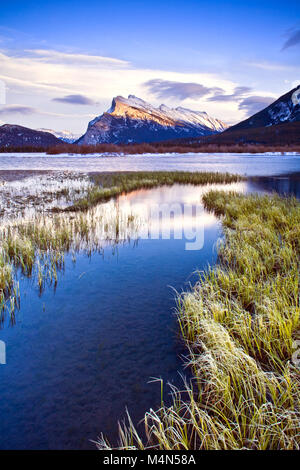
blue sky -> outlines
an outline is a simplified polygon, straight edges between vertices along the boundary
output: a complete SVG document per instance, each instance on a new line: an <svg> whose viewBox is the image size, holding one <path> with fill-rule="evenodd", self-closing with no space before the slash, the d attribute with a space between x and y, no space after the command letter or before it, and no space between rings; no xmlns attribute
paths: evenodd
<svg viewBox="0 0 300 470"><path fill-rule="evenodd" d="M201 110L230 123L238 121L268 104L271 100L293 88L300 80L300 2L291 0L287 2L262 0L242 1L156 1L59 1L23 1L7 2L1 5L0 34L0 79L6 84L6 103L0 106L0 123L7 122L59 130L67 129L79 134L84 131L88 121L108 108L113 95L134 94L155 104L163 102L172 107L181 106Z"/></svg>

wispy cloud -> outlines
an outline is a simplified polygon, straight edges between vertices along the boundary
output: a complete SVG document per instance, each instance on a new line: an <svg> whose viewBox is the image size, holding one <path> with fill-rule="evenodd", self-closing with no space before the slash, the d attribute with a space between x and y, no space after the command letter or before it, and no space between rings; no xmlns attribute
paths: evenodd
<svg viewBox="0 0 300 470"><path fill-rule="evenodd" d="M0 115L21 115L25 116L30 115L39 115L56 117L61 118L77 118L75 117L84 118L90 118L94 116L93 114L73 114L57 113L48 111L44 111L40 109L34 107L17 104L13 104L11 105L7 105L0 108Z"/></svg>
<svg viewBox="0 0 300 470"><path fill-rule="evenodd" d="M233 94L219 94L217 93L213 96L208 98L208 101L225 102L236 102L238 105L238 110L246 112L247 116L252 115L260 111L274 101L274 98L269 96L251 95L252 88L245 86L239 86L234 89Z"/></svg>
<svg viewBox="0 0 300 470"><path fill-rule="evenodd" d="M74 53L69 53L52 50L42 49L29 49L24 51L40 59L44 62L49 63L53 63L85 65L91 66L93 65L107 67L125 67L129 66L129 62L121 59L114 58L108 57Z"/></svg>
<svg viewBox="0 0 300 470"><path fill-rule="evenodd" d="M61 97L53 98L52 101L70 104L77 105L96 105L97 103L93 100L83 95L79 94L70 94L72 95L67 95L63 97Z"/></svg>
<svg viewBox="0 0 300 470"><path fill-rule="evenodd" d="M235 88L233 93L231 94L227 94L216 92L213 96L208 98L208 101L229 102L230 101L240 101L242 97L251 92L251 88L246 86L240 86Z"/></svg>
<svg viewBox="0 0 300 470"><path fill-rule="evenodd" d="M248 66L259 69L269 71L291 71L296 69L300 67L298 67L291 65L277 63L265 62L246 62L245 65Z"/></svg>
<svg viewBox="0 0 300 470"><path fill-rule="evenodd" d="M252 115L260 111L269 105L273 102L274 102L274 98L270 97L258 96L250 96L248 97L243 99L239 104L239 109L245 111L248 115Z"/></svg>
<svg viewBox="0 0 300 470"><path fill-rule="evenodd" d="M0 74L0 78L5 84L9 84L12 87L20 87L27 90L31 88L34 89L44 91L53 91L68 92L72 91L71 85L68 87L64 85L53 83L54 84L49 83L45 83L33 80L18 78L13 77L5 74ZM1 58L1 52L0 55L0 65L2 61Z"/></svg>
<svg viewBox="0 0 300 470"><path fill-rule="evenodd" d="M291 32L288 38L283 45L282 50L285 50L289 48L300 44L300 29L298 29Z"/></svg>
<svg viewBox="0 0 300 470"><path fill-rule="evenodd" d="M29 115L34 114L38 111L35 108L27 106L17 105L8 105L0 109L0 115L14 114Z"/></svg>
<svg viewBox="0 0 300 470"><path fill-rule="evenodd" d="M144 86L153 94L162 99L167 98L175 98L183 101L188 98L200 98L206 95L219 92L222 93L224 90L218 87L208 87L198 83L187 83L166 80L160 79L153 79L144 83Z"/></svg>
<svg viewBox="0 0 300 470"><path fill-rule="evenodd" d="M222 119L235 122L243 118L243 112L236 107L236 102L220 98L214 101L206 101L211 95L226 96L236 93L237 84L216 74L179 72L155 69L156 70L140 68L119 59L105 60L101 57L41 50L41 53L17 53L0 52L0 78L7 84L7 99L12 103L21 105L35 109L37 113L27 114L10 114L16 122L33 127L47 127L52 128L60 126L60 122L56 124L56 118L66 118L74 132L83 132L86 127L88 118L96 116L85 113L68 114L70 103L78 105L77 109L91 104L90 100L97 105L96 115L100 114L108 108L114 96L134 94L156 105L161 104L162 98L171 106L176 105L178 101L185 101L185 105L192 109L203 109L213 116ZM60 113L55 112L57 103L60 103Z"/></svg>

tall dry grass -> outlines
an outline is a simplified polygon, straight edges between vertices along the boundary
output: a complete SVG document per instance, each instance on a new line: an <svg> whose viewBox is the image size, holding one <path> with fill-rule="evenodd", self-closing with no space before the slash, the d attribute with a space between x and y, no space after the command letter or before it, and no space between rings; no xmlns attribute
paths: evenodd
<svg viewBox="0 0 300 470"><path fill-rule="evenodd" d="M134 144L107 144L87 145L63 144L45 149L49 155L53 155L67 153L84 155L97 153L102 154L141 154L148 153L152 154L169 153L177 153L181 154L188 153L248 153L281 152L279 153L289 152L300 152L300 144L289 145L283 144L227 144L209 143L192 140L185 142L161 142Z"/></svg>

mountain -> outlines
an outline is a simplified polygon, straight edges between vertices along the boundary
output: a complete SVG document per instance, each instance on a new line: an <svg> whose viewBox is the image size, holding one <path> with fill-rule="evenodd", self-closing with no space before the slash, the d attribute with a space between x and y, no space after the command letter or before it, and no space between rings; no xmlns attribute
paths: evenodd
<svg viewBox="0 0 300 470"><path fill-rule="evenodd" d="M278 99L273 103L261 111L247 119L227 129L226 133L245 129L249 129L272 126L274 125L291 122L296 122L300 121L300 85Z"/></svg>
<svg viewBox="0 0 300 470"><path fill-rule="evenodd" d="M51 129L41 128L36 131L47 132L52 134L62 141L68 143L74 143L80 136L80 134L75 134L67 130L57 131Z"/></svg>
<svg viewBox="0 0 300 470"><path fill-rule="evenodd" d="M129 94L127 99L121 96L113 98L111 108L100 116L95 118L89 123L86 133L75 143L82 144L115 143L113 144L126 143L133 143L152 142L166 140L183 137L192 137L209 135L221 132L228 127L220 120L212 118L205 112L194 111L180 107L173 109L163 105L156 108L143 100Z"/></svg>
<svg viewBox="0 0 300 470"><path fill-rule="evenodd" d="M274 146L299 145L300 143L300 121L293 122L287 122L264 127L242 129L238 129L231 131L227 131L217 135L203 139L199 143L207 143L219 145L250 144L254 144ZM193 139L194 143L198 139Z"/></svg>
<svg viewBox="0 0 300 470"><path fill-rule="evenodd" d="M17 147L48 147L56 145L61 144L61 140L60 140L52 134L48 132L40 131L35 130L17 125L5 124L0 127L0 148Z"/></svg>
<svg viewBox="0 0 300 470"><path fill-rule="evenodd" d="M300 145L300 86L298 86L275 101L266 108L247 119L235 125L230 127L218 135L208 136L199 140L194 138L189 142L195 144L207 143L219 145L250 144L273 145Z"/></svg>

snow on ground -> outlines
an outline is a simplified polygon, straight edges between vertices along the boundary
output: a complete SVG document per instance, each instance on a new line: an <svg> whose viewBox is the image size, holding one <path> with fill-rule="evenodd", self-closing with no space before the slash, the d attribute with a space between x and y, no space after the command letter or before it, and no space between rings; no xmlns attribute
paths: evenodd
<svg viewBox="0 0 300 470"><path fill-rule="evenodd" d="M87 175L69 171L59 171L61 172L50 173L42 175L33 175L20 179L16 179L12 181L6 181L0 174L0 216L27 216L37 209L46 211L54 207L65 207L69 205L77 199L83 197L92 186L92 184Z"/></svg>

